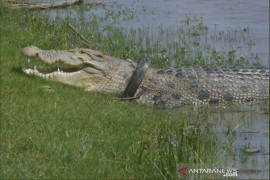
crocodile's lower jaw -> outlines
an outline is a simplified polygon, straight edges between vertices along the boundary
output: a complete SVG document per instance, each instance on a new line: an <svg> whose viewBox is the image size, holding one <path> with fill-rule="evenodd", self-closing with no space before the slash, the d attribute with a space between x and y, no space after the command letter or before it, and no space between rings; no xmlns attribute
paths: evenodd
<svg viewBox="0 0 270 180"><path fill-rule="evenodd" d="M62 70L58 69L58 71L54 71L49 73L43 73L35 68L37 67L35 65L34 68L28 68L22 67L22 71L27 74L31 74L44 78L48 79L52 78L56 76L66 76L68 77L74 75L76 72L77 74L77 71L73 72L65 72Z"/></svg>
<svg viewBox="0 0 270 180"><path fill-rule="evenodd" d="M74 68L73 67L74 71L71 71L72 67L71 69L67 69L68 72L65 72L65 70L60 70L58 67L57 71L53 71L47 72L39 71L35 66L32 68L28 68L22 67L22 71L27 74L31 75L35 75L41 77L45 79L49 79L55 81L62 82L62 83L78 87L80 87L86 90L90 90L95 87L98 83L104 79L104 77L102 73L96 73L97 70L91 69L93 68L80 69L80 67ZM92 71L93 73L91 74L88 73Z"/></svg>

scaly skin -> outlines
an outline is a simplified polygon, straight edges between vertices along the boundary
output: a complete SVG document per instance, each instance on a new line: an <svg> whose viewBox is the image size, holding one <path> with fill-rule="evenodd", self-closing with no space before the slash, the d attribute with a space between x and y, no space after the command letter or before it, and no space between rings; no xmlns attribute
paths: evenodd
<svg viewBox="0 0 270 180"><path fill-rule="evenodd" d="M146 103L156 104L165 108L171 108L189 104L198 104L206 102L212 103L225 102L248 102L258 100L269 99L269 68L257 67L246 68L240 67L183 67L174 69L172 68L158 70L154 69L149 69L138 90L136 96L140 96L140 100Z"/></svg>
<svg viewBox="0 0 270 180"><path fill-rule="evenodd" d="M182 67L178 68L157 69L148 68L137 91L134 96L138 97L137 101L148 104L154 104L166 108L172 108L190 104L200 104L206 102L212 103L225 102L246 102L269 99L269 68L261 67ZM87 91L102 93L118 97L122 97L126 87L130 80L137 64L130 60L123 60L105 55L100 52L89 49L81 49L66 51L46 50L42 50L34 46L30 46L21 50L22 54L28 57L38 57L46 63L50 64L56 62L61 62L74 68L63 72L42 73L36 69L31 69L23 68L23 71L28 74L32 74L74 86L82 87Z"/></svg>

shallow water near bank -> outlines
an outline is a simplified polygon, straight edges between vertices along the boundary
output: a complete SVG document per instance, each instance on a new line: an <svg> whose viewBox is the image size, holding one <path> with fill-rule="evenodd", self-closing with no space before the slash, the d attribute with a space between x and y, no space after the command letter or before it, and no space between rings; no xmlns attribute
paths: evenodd
<svg viewBox="0 0 270 180"><path fill-rule="evenodd" d="M204 161L205 166L196 167L196 164L192 164L185 165L183 162L182 166L187 166L190 168L208 168L212 169L219 168L235 168L237 172L237 176L231 178L240 179L269 179L269 115L267 112L268 102L256 102L258 103L246 104L230 104L202 106L191 110L187 108L185 111L189 112L189 118L188 127L190 132L192 129L199 130L213 133L213 134L217 139L217 151L215 154L214 161L207 162L208 159ZM204 176L210 179L216 178L218 177ZM176 110L177 113L180 110ZM227 177L223 179L229 178Z"/></svg>
<svg viewBox="0 0 270 180"><path fill-rule="evenodd" d="M226 146L227 151L219 152L220 159L223 159L222 164L232 167L237 168L238 175L237 178L244 179L269 179L269 114L264 114L267 103L259 103L251 106L245 110L241 112L224 112L214 113L210 115L210 118L213 123L213 131L217 133L220 138ZM251 149L257 151L252 153L247 151Z"/></svg>

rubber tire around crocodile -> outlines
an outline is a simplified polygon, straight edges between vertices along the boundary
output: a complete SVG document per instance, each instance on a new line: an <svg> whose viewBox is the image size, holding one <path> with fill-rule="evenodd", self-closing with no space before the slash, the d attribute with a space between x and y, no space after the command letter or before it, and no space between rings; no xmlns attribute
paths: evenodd
<svg viewBox="0 0 270 180"><path fill-rule="evenodd" d="M151 60L145 57L142 57L139 62L136 69L135 70L124 92L124 97L134 97L135 94L140 84L146 73L148 68L149 68L151 61Z"/></svg>

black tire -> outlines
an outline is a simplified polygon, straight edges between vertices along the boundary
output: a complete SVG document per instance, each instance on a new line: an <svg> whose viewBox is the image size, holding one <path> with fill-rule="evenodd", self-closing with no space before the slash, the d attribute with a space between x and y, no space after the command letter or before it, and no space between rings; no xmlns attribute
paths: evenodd
<svg viewBox="0 0 270 180"><path fill-rule="evenodd" d="M135 70L124 92L124 97L134 97L135 94L140 84L146 73L148 68L149 68L151 61L151 60L145 57L142 57L139 62L136 69Z"/></svg>

